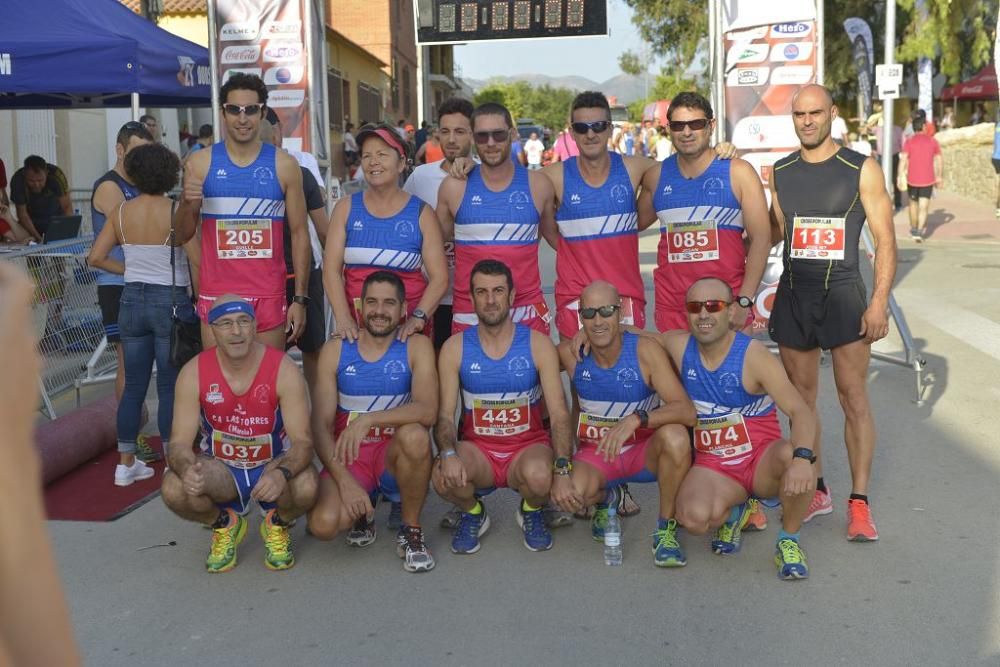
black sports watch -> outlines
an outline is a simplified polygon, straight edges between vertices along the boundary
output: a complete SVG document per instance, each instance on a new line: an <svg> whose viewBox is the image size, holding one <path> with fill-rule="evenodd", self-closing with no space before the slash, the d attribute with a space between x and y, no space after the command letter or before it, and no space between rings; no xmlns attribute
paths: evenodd
<svg viewBox="0 0 1000 667"><path fill-rule="evenodd" d="M735 300L738 305L745 308L750 308L754 302L752 298L745 296L738 296Z"/></svg>
<svg viewBox="0 0 1000 667"><path fill-rule="evenodd" d="M292 303L300 304L304 306L308 306L310 302L310 297L301 295L295 295L292 299Z"/></svg>
<svg viewBox="0 0 1000 667"><path fill-rule="evenodd" d="M412 312L412 317L422 320L426 322L428 318L427 314L421 309L417 308Z"/></svg>
<svg viewBox="0 0 1000 667"><path fill-rule="evenodd" d="M570 459L566 457L557 457L553 464L553 471L560 475L568 475L572 470L572 463Z"/></svg>
<svg viewBox="0 0 1000 667"><path fill-rule="evenodd" d="M279 465L275 469L281 472L285 479L287 481L291 479L293 475L291 471L287 467Z"/></svg>
<svg viewBox="0 0 1000 667"><path fill-rule="evenodd" d="M800 458L808 461L812 464L816 463L817 458L814 454L812 449L800 447L801 448L795 448L793 452L793 458Z"/></svg>
<svg viewBox="0 0 1000 667"><path fill-rule="evenodd" d="M647 410L638 409L633 413L640 418L640 428L647 428L649 421L649 416Z"/></svg>

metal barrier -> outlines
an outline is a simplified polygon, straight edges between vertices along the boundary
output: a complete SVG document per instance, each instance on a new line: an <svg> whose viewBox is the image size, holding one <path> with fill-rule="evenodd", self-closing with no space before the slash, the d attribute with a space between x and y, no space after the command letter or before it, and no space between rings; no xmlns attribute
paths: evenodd
<svg viewBox="0 0 1000 667"><path fill-rule="evenodd" d="M114 369L116 362L115 351L105 344L101 313L97 302L96 275L87 265L85 260L93 241L90 236L47 244L24 246L8 246L0 248L0 259L19 265L36 284L36 294L32 307L35 330L44 362L40 385L44 409L50 418L56 417L51 398L77 385L77 381L88 373L93 377Z"/></svg>

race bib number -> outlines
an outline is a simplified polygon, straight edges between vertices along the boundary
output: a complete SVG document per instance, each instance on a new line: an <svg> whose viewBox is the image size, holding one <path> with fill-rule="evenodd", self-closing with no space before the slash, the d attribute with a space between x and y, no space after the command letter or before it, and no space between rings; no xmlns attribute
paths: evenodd
<svg viewBox="0 0 1000 667"><path fill-rule="evenodd" d="M453 273L455 269L456 260L455 251L455 244L451 241L446 241L444 244L444 251L448 270Z"/></svg>
<svg viewBox="0 0 1000 667"><path fill-rule="evenodd" d="M598 443L619 420L618 418L590 414L581 412L579 416L577 436L580 442Z"/></svg>
<svg viewBox="0 0 1000 667"><path fill-rule="evenodd" d="M272 231L272 220L261 219L216 220L217 254L219 259L271 258L273 254Z"/></svg>
<svg viewBox="0 0 1000 667"><path fill-rule="evenodd" d="M526 432L530 429L530 407L527 397L494 400L474 399L472 412L473 426L473 431L476 435L498 437L504 437L511 436Z"/></svg>
<svg viewBox="0 0 1000 667"><path fill-rule="evenodd" d="M390 439L395 434L395 427L391 426L387 426L373 425L364 438L364 442L380 442L386 439ZM350 411L348 418L348 425L357 419L360 415L365 413L358 411Z"/></svg>
<svg viewBox="0 0 1000 667"><path fill-rule="evenodd" d="M245 437L215 431L212 436L212 456L232 467L240 469L253 469L272 461L273 455L272 437L268 435Z"/></svg>
<svg viewBox="0 0 1000 667"><path fill-rule="evenodd" d="M634 303L632 299L628 297L622 297L620 314L622 324L635 326L634 307ZM579 330L583 328L583 321L579 314L580 300L575 300L566 306L571 310L575 311L577 315L578 325Z"/></svg>
<svg viewBox="0 0 1000 667"><path fill-rule="evenodd" d="M791 259L844 260L845 242L845 218L800 217L796 215L793 219L792 241L789 255Z"/></svg>
<svg viewBox="0 0 1000 667"><path fill-rule="evenodd" d="M666 223L667 261L671 263L711 261L719 259L719 240L716 220L704 220Z"/></svg>
<svg viewBox="0 0 1000 667"><path fill-rule="evenodd" d="M752 444L742 415L737 412L720 416L699 418L694 431L696 451L724 458L729 458L746 454L752 450Z"/></svg>

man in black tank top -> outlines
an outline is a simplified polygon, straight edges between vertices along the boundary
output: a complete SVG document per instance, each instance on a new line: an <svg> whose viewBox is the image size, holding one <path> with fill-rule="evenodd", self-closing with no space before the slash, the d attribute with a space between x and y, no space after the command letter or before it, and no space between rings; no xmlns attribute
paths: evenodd
<svg viewBox="0 0 1000 667"><path fill-rule="evenodd" d="M876 433L867 391L867 374L871 344L888 334L888 301L896 266L896 245L892 219L892 207L878 162L834 143L829 132L837 110L827 89L818 85L803 86L792 101L792 117L802 149L776 162L770 181L772 200L772 241L784 240L783 269L770 318L769 333L779 347L782 362L793 383L815 414L820 348L831 350L836 384L846 421L845 436L852 477L852 491L848 503L848 540L869 541L878 540L867 497ZM875 280L870 304L866 303L866 290L859 271L859 237L866 218L876 243ZM817 461L817 491L804 520L832 512L832 501ZM820 453L820 428L813 443L794 443Z"/></svg>

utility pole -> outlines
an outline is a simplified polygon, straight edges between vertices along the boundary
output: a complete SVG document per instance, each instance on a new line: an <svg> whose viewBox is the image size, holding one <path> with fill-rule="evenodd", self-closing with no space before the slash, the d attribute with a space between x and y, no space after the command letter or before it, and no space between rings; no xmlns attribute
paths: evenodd
<svg viewBox="0 0 1000 667"><path fill-rule="evenodd" d="M892 174L892 166L894 118L894 98L883 98L883 134L881 162L887 189L891 193L894 186ZM896 37L896 0L886 0L886 22L884 56L884 63L888 65L894 63L894 52Z"/></svg>

